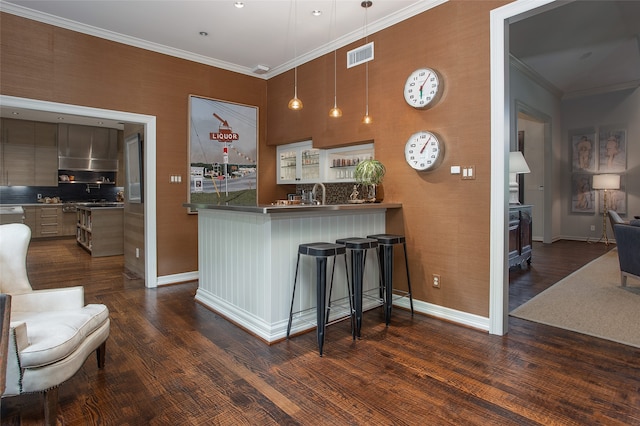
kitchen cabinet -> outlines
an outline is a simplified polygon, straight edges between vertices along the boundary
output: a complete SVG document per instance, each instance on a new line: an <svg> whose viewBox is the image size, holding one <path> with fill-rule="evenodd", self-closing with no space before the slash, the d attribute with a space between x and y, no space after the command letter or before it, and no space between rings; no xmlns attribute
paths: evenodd
<svg viewBox="0 0 640 426"><path fill-rule="evenodd" d="M62 207L58 205L48 205L38 206L30 205L28 206L22 206L24 211L24 218L23 223L30 227L32 236L32 239L63 236Z"/></svg>
<svg viewBox="0 0 640 426"><path fill-rule="evenodd" d="M0 185L9 186L57 186L57 172L58 168L57 147L57 125L53 123L35 122L27 120L4 119L2 121L2 139L0 143L2 158L0 162Z"/></svg>
<svg viewBox="0 0 640 426"><path fill-rule="evenodd" d="M374 158L374 146L372 142L368 144L364 144L331 149L326 150L326 154L322 156L322 181L326 183L334 183L355 182L354 176L355 168L360 161Z"/></svg>
<svg viewBox="0 0 640 426"><path fill-rule="evenodd" d="M312 141L305 141L296 143L278 146L277 149L277 184L284 184L314 183L320 181L320 160L321 150L312 147Z"/></svg>
<svg viewBox="0 0 640 426"><path fill-rule="evenodd" d="M329 149L321 149L313 148L311 140L277 147L277 184L294 184L324 182L329 183L336 183L355 182L354 174L357 164L364 159L374 158L374 143L356 145Z"/></svg>
<svg viewBox="0 0 640 426"><path fill-rule="evenodd" d="M36 223L36 238L47 237L55 237L61 235L62 227L62 206L43 206L37 208Z"/></svg>
<svg viewBox="0 0 640 426"><path fill-rule="evenodd" d="M124 209L121 207L89 207L77 206L77 233L76 235L77 243L89 252L92 257L100 257L118 255L122 255L124 252L123 232L124 228Z"/></svg>
<svg viewBox="0 0 640 426"><path fill-rule="evenodd" d="M508 254L509 268L518 265L523 267L525 262L531 264L532 248L532 206L528 205L509 205L509 254Z"/></svg>

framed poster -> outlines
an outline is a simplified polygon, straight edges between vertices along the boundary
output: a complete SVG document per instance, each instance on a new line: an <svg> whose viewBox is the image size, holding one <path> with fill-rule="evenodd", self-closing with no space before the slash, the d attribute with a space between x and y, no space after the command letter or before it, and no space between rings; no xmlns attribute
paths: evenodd
<svg viewBox="0 0 640 426"><path fill-rule="evenodd" d="M626 130L622 129L601 128L599 134L599 171L604 172L622 172L626 170L626 148L627 144L626 137Z"/></svg>
<svg viewBox="0 0 640 426"><path fill-rule="evenodd" d="M595 205L595 200L596 202L594 191L592 188L592 175L580 173L576 173L572 175L572 186L571 209L571 213L595 213L596 210Z"/></svg>
<svg viewBox="0 0 640 426"><path fill-rule="evenodd" d="M597 163L596 154L596 133L594 129L590 129L586 130L578 130L570 131L570 138L572 150L571 159L572 157L572 168L573 172L595 172Z"/></svg>
<svg viewBox="0 0 640 426"><path fill-rule="evenodd" d="M235 205L257 205L258 111L257 107L197 96L189 95L189 181L188 202L200 204ZM190 208L188 213L197 213L195 209Z"/></svg>

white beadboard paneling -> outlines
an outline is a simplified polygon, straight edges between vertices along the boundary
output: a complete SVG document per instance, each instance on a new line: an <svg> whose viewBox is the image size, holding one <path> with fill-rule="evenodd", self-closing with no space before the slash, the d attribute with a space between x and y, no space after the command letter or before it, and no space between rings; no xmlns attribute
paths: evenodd
<svg viewBox="0 0 640 426"><path fill-rule="evenodd" d="M360 237L385 231L385 208L378 209L267 214L219 210L199 210L199 263L200 281L196 299L269 342L285 338L299 244L314 242L335 242L337 238ZM310 256L301 256L300 271L294 311L315 307L316 294L315 287L315 259ZM344 260L340 256L336 264L333 294L334 299L347 297ZM365 290L378 286L377 263L371 254L367 262L365 277ZM312 322L294 321L293 332L315 327L315 309L310 309L307 316ZM328 260L327 276L330 277L332 260ZM372 306L371 302L365 301L365 306Z"/></svg>

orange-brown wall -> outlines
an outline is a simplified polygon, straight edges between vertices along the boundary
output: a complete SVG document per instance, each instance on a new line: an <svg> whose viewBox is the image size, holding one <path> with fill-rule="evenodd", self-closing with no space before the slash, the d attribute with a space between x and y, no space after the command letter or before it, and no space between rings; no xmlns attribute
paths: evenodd
<svg viewBox="0 0 640 426"><path fill-rule="evenodd" d="M197 215L187 215L181 204L187 201L187 185L169 184L169 176L179 174L188 180L188 96L191 94L258 106L259 110L259 130L261 144L266 138L266 81L259 79L109 41L7 14L1 13L0 92L7 95L157 116L157 219L158 275L161 276L197 270ZM275 198L275 172L273 168L274 149L263 145L259 150L259 168L265 171L259 179L259 193L268 199Z"/></svg>
<svg viewBox="0 0 640 426"><path fill-rule="evenodd" d="M369 64L370 112L375 121L370 127L359 123L364 113L364 66L344 70L345 51L362 44L358 42L338 50L338 103L345 115L337 121L326 116L333 102L333 53L298 67L298 93L306 108L294 113L285 107L293 92L293 70L267 81L147 51L6 14L1 14L0 90L1 94L152 115L157 116L157 192L158 276L197 271L197 219L180 207L187 197L187 186L169 184L170 174L188 175L188 143L187 98L191 94L259 106L259 202L267 202L284 196L290 189L275 184L275 145L312 138L317 147L331 147L374 139L377 158L383 161L388 170L384 184L385 201L402 202L403 209L388 216L389 231L406 233L415 299L488 317L489 285L490 92L489 81L489 11L507 2L453 0L369 37L375 44L375 60ZM446 86L444 96L435 108L425 111L413 110L404 103L402 89L405 79L415 68L430 66L441 72ZM405 139L418 130L436 131L446 143L445 162L432 173L416 173L403 161ZM451 165L475 165L477 178L466 182L448 172ZM429 283L434 272L442 276L442 289L433 289Z"/></svg>
<svg viewBox="0 0 640 426"><path fill-rule="evenodd" d="M365 44L362 40L338 50L337 97L344 116L339 119L328 118L328 111L333 105L333 53L298 67L298 95L305 107L297 112L287 110L287 102L293 95L293 70L268 81L268 100L267 145L278 145L311 137L316 147L332 147L374 139L376 156L387 168L384 183L385 201L403 203L402 211L388 215L388 229L406 233L414 297L420 300L488 317L489 293L490 144L490 96L489 11L506 3L485 1L451 1L368 37L375 43L375 59L369 65L369 111L375 120L371 126L360 124L365 111L365 67L344 68L346 51ZM403 86L409 74L419 67L432 67L440 72L445 82L444 97L431 110L415 110L404 103ZM419 173L410 168L404 160L404 145L409 136L420 129L438 133L446 145L445 159L439 168L429 173ZM451 165L475 165L477 179L462 181L459 175L450 175ZM432 273L441 275L443 285L438 290L431 286ZM403 280L404 268L396 268L396 280Z"/></svg>

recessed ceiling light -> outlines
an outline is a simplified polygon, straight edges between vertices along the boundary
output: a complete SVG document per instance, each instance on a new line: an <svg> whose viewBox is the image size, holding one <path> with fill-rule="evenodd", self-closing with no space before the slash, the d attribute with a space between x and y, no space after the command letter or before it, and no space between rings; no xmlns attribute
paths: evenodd
<svg viewBox="0 0 640 426"><path fill-rule="evenodd" d="M310 13L314 16L316 16L316 17L321 15L322 13L322 11L320 10L314 10Z"/></svg>
<svg viewBox="0 0 640 426"><path fill-rule="evenodd" d="M200 31L199 34L200 35L204 37L208 36L208 32L202 31Z"/></svg>
<svg viewBox="0 0 640 426"><path fill-rule="evenodd" d="M12 114L18 116L16 115L20 115L20 113L15 111L13 111Z"/></svg>
<svg viewBox="0 0 640 426"><path fill-rule="evenodd" d="M242 8L244 7L244 3L240 1L236 1L234 4L235 7L238 8Z"/></svg>
<svg viewBox="0 0 640 426"><path fill-rule="evenodd" d="M60 116L56 118L60 121L63 121L64 119L65 118Z"/></svg>

